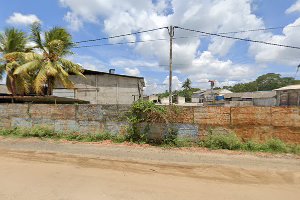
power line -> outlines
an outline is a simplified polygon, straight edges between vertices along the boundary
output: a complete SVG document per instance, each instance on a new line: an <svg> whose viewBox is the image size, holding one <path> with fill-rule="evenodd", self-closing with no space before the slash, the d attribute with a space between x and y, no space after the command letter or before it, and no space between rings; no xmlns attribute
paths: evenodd
<svg viewBox="0 0 300 200"><path fill-rule="evenodd" d="M192 32L196 32L208 35L221 37L224 38L237 40L250 42L264 44L269 45L282 47L296 49L300 50L300 47L287 45L280 44L267 42L256 40L249 39L245 38L241 38L232 36L222 35L217 33L213 33L202 31L191 29L180 27L178 26L174 27L183 30Z"/></svg>
<svg viewBox="0 0 300 200"><path fill-rule="evenodd" d="M249 32L264 31L269 30L273 30L287 28L293 28L300 27L300 25L289 25L291 26L286 26L270 27L266 28L254 29L244 30L238 31L228 32L224 32L223 33L221 32L216 34L222 34L220 35L229 34L244 33Z"/></svg>
<svg viewBox="0 0 300 200"><path fill-rule="evenodd" d="M126 42L112 43L100 44L96 45L98 44L92 45L88 45L73 47L74 48L83 48L94 47L109 46L117 45L132 44L141 43L150 42L161 41L165 41L169 39L163 38L159 38L157 39L146 40L132 41Z"/></svg>
<svg viewBox="0 0 300 200"><path fill-rule="evenodd" d="M157 31L158 30L167 29L167 27L159 27L161 28L156 28L147 30L139 31L131 33L124 34L112 36L100 38L85 40L74 42L76 44L82 43L91 42L97 41L110 39L122 37L133 35L149 32Z"/></svg>

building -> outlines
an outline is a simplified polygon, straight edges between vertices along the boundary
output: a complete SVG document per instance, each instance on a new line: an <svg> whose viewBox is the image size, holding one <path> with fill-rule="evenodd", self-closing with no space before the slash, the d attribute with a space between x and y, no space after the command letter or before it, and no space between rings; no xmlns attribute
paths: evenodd
<svg viewBox="0 0 300 200"><path fill-rule="evenodd" d="M11 94L8 90L7 86L4 84L0 84L0 94L2 95Z"/></svg>
<svg viewBox="0 0 300 200"><path fill-rule="evenodd" d="M197 103L212 102L216 100L220 100L223 99L224 94L232 93L232 92L226 89L221 89L215 90L207 89L209 90L202 91L198 91L193 93L192 98L192 103Z"/></svg>
<svg viewBox="0 0 300 200"><path fill-rule="evenodd" d="M85 70L83 74L86 78L75 75L69 75L70 80L74 83L74 89L68 89L64 88L61 84L57 83L55 88L53 91L54 96L71 98L88 101L92 104L130 104L139 99L143 97L143 88L145 87L144 78L142 77L129 76L125 75L115 74L113 69L109 73L89 70Z"/></svg>
<svg viewBox="0 0 300 200"><path fill-rule="evenodd" d="M276 93L277 100L276 105L279 106L300 106L300 84L296 85L292 85L280 88L279 89L275 89Z"/></svg>
<svg viewBox="0 0 300 200"><path fill-rule="evenodd" d="M232 93L224 94L224 98L226 102L226 105L231 106L275 106L276 104L276 92L274 91L259 91L257 92L248 92L236 93Z"/></svg>
<svg viewBox="0 0 300 200"><path fill-rule="evenodd" d="M159 99L158 95L151 95L147 96L144 96L143 99L145 101L150 101L156 103L160 102L159 101Z"/></svg>

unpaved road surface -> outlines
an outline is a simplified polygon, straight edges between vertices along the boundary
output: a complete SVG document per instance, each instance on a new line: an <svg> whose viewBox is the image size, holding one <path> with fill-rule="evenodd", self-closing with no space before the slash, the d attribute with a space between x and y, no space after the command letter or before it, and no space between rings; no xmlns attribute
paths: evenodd
<svg viewBox="0 0 300 200"><path fill-rule="evenodd" d="M300 199L300 160L296 157L259 157L247 154L218 153L212 152L189 150L168 150L159 148L104 144L77 144L49 141L0 138L0 199L7 200L41 200L70 200L129 199L152 199L210 199L219 200L230 199L246 200L250 199L275 200L287 200Z"/></svg>

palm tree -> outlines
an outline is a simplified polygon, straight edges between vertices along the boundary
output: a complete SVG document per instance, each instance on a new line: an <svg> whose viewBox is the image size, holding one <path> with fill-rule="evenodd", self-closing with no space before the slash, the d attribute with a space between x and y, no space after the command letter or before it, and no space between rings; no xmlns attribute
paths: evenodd
<svg viewBox="0 0 300 200"><path fill-rule="evenodd" d="M8 89L13 95L22 94L28 92L28 84L23 76L14 75L14 71L22 64L24 60L22 58L23 53L31 51L31 49L26 47L27 43L28 43L28 39L23 31L13 28L7 28L4 33L0 33L0 52L2 55L0 62L0 66L1 80L3 72L6 72L7 76L6 80L6 84Z"/></svg>
<svg viewBox="0 0 300 200"><path fill-rule="evenodd" d="M52 95L53 88L56 80L58 80L65 88L71 88L75 85L69 80L69 74L79 75L84 77L82 73L83 73L83 68L79 65L72 62L64 58L67 55L72 54L71 49L73 47L72 38L71 36L64 28L56 27L44 33L44 40L42 40L41 31L41 27L39 23L34 23L31 27L32 39L36 46L34 48L41 52L41 54L37 53L28 53L24 56L27 62L18 68L13 74L20 75L28 75L35 76L33 87L34 91L38 94L46 95ZM46 93L44 90L46 86Z"/></svg>
<svg viewBox="0 0 300 200"><path fill-rule="evenodd" d="M184 90L190 90L191 88L191 84L192 84L190 79L188 77L184 82L182 86L183 89L184 87Z"/></svg>

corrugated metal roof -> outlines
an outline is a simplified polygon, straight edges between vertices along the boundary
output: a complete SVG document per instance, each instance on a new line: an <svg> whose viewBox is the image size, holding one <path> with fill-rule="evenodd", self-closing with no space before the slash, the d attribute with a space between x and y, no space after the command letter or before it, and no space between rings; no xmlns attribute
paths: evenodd
<svg viewBox="0 0 300 200"><path fill-rule="evenodd" d="M300 84L296 84L298 85L292 85L280 88L276 89L275 90L275 91L288 90L300 90Z"/></svg>
<svg viewBox="0 0 300 200"><path fill-rule="evenodd" d="M276 92L274 91L259 91L257 92L250 92L238 93L234 93L224 94L224 97L227 98L272 98L276 96Z"/></svg>

